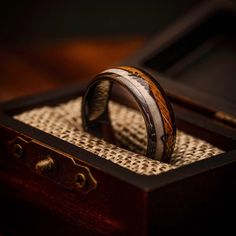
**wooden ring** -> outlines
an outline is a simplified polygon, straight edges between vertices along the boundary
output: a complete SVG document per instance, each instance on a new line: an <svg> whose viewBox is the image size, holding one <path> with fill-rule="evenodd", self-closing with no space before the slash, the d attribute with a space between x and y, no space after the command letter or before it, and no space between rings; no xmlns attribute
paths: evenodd
<svg viewBox="0 0 236 236"><path fill-rule="evenodd" d="M144 118L147 132L147 147L146 156L153 159L165 162L169 162L174 148L176 132L175 121L173 111L164 91L154 78L145 72L133 67L125 66L108 69L104 71L97 76L88 87L83 97L82 106L82 121L84 129L88 132L100 138L102 138L110 142L114 139L108 109L108 104L111 91L112 83L117 83L127 89L136 100Z"/></svg>

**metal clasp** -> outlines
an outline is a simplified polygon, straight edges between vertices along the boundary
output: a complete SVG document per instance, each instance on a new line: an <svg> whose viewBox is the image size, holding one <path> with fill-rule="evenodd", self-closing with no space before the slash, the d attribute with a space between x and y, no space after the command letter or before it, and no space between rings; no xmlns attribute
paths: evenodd
<svg viewBox="0 0 236 236"><path fill-rule="evenodd" d="M93 190L97 188L97 182L91 173L88 167L77 163L74 158L66 153L60 151L42 143L36 140L27 140L21 137L17 137L8 143L8 147L10 156L14 158L18 162L22 163L29 168L29 170L69 189L74 189L84 193L88 193Z"/></svg>

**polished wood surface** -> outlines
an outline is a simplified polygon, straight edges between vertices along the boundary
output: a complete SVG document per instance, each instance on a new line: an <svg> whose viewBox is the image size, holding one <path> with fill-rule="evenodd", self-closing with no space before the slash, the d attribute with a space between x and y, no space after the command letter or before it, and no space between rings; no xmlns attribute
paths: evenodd
<svg viewBox="0 0 236 236"><path fill-rule="evenodd" d="M139 37L104 38L90 38L76 39L59 42L52 42L41 45L18 46L14 48L7 48L3 46L0 47L0 101L3 101L22 96L24 96L76 83L82 80L92 79L94 75L110 66L115 65L141 47L145 41L146 37Z"/></svg>

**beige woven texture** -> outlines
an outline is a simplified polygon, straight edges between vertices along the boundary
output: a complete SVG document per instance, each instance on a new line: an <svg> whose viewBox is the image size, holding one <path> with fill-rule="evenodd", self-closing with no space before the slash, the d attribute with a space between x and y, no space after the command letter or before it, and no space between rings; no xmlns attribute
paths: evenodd
<svg viewBox="0 0 236 236"><path fill-rule="evenodd" d="M149 159L144 156L147 143L146 131L143 118L139 112L121 105L114 102L110 102L109 107L112 123L116 137L120 144L123 148L110 144L83 131L81 120L81 98L79 98L54 107L50 107L46 106L28 111L18 115L15 118L25 123L77 146L82 148L99 156L139 174L146 175L156 175L169 170L198 161L204 159L212 157L223 152L223 151L201 139L194 137L179 130L177 132L176 143L170 164L166 164L158 161Z"/></svg>

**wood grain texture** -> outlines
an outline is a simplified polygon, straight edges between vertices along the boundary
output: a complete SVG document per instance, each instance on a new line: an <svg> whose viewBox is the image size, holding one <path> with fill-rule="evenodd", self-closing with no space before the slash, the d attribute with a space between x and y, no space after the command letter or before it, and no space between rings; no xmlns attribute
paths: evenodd
<svg viewBox="0 0 236 236"><path fill-rule="evenodd" d="M156 83L154 83L154 79L153 77L153 81L150 76L144 72L143 72L132 67L131 67L123 66L125 67L120 67L122 68L132 72L147 81L148 86L148 90L150 90L153 97L154 97L157 104L160 110L162 117L164 128L164 136L162 136L162 140L164 144L165 147L163 156L161 160L167 162L169 162L172 153L174 148L175 142L176 131L174 113L171 106L163 89L158 83L158 76L156 79Z"/></svg>

